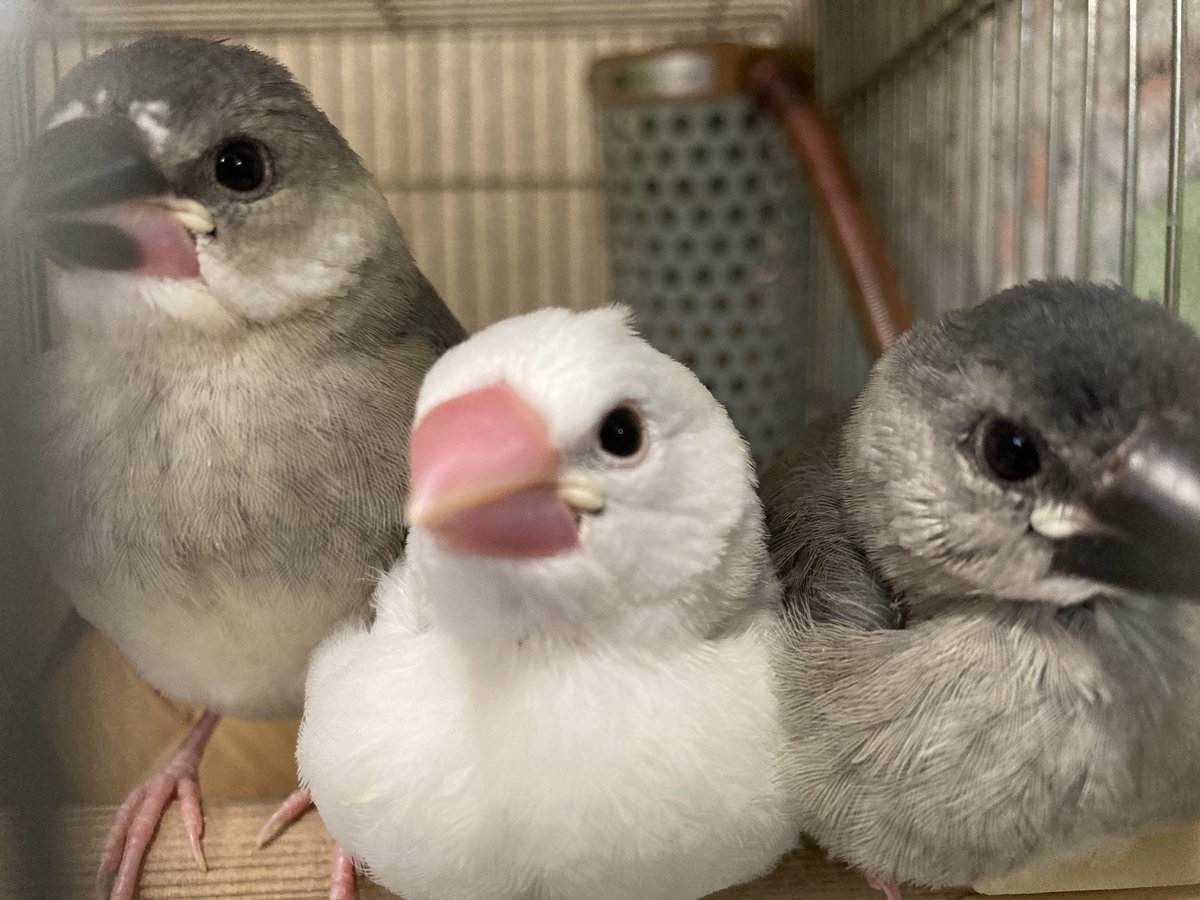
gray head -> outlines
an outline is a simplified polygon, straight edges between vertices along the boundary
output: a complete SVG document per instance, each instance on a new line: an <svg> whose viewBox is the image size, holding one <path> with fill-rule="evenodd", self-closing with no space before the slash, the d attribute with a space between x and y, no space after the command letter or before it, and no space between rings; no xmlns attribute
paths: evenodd
<svg viewBox="0 0 1200 900"><path fill-rule="evenodd" d="M915 602L976 596L1070 604L1104 594L1200 594L1200 337L1160 307L1140 301L1118 288L1055 280L1014 287L977 306L916 327L877 364L847 428L842 464L853 501L849 506L859 538L896 588Z"/></svg>
<svg viewBox="0 0 1200 900"><path fill-rule="evenodd" d="M249 48L180 36L153 36L87 60L69 74L43 116L43 132L32 148L8 204L9 214L40 238L51 257L65 269L64 302L85 318L134 308L204 328L278 320L345 293L360 265L391 243L401 264L409 259L398 229L374 181L338 132L281 64ZM86 280L77 292L71 290L79 276Z"/></svg>

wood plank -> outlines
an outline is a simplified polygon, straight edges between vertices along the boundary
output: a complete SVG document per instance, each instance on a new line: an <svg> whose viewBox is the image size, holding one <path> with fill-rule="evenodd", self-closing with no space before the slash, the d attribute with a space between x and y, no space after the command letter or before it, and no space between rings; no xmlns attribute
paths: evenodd
<svg viewBox="0 0 1200 900"><path fill-rule="evenodd" d="M269 801L222 802L208 804L205 848L210 871L202 874L192 861L176 808L172 806L159 832L143 874L140 900L238 900L242 898L271 898L275 900L318 900L327 896L327 879L333 844L316 814L310 813L265 849L256 851L253 841L256 831L275 806ZM807 900L879 900L881 895L869 888L858 873L826 859L817 848L805 847L786 857L775 872L753 883L713 895L721 900L781 900L798 897ZM55 898L92 898L94 866L115 807L64 807L54 815L52 865ZM1195 900L1200 894L1195 886L1131 891L1058 894L1052 897L1082 900ZM929 891L906 887L905 900L932 900L975 896L969 891ZM363 900L382 900L392 895L361 878L359 896ZM0 872L3 868L3 844L0 840Z"/></svg>

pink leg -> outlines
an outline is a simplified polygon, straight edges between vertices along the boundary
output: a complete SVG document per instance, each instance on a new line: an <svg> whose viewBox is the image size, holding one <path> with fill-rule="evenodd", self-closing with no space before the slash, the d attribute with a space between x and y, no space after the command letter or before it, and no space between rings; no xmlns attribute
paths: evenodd
<svg viewBox="0 0 1200 900"><path fill-rule="evenodd" d="M221 717L216 712L205 711L160 773L133 791L120 808L106 838L101 862L97 875L98 894L111 900L132 900L141 866L158 825L173 796L178 796L182 818L194 858L202 871L208 871L201 845L204 824L197 770L205 747Z"/></svg>
<svg viewBox="0 0 1200 900"><path fill-rule="evenodd" d="M273 839L284 826L297 820L312 805L311 792L306 788L299 788L288 796L262 826L256 838L256 845L260 849Z"/></svg>
<svg viewBox="0 0 1200 900"><path fill-rule="evenodd" d="M868 874L866 877L868 884L873 888L883 892L887 900L902 900L900 888L895 881L883 877L875 874Z"/></svg>
<svg viewBox="0 0 1200 900"><path fill-rule="evenodd" d="M333 859L330 883L330 900L353 900L355 893L355 871L353 860L345 854L340 845L336 845Z"/></svg>
<svg viewBox="0 0 1200 900"><path fill-rule="evenodd" d="M311 792L306 788L299 788L287 797L265 823L259 832L256 841L259 849L273 839L284 826L296 820L308 810L312 804ZM355 871L352 859L345 854L340 845L335 845L330 882L330 900L353 900L355 893Z"/></svg>

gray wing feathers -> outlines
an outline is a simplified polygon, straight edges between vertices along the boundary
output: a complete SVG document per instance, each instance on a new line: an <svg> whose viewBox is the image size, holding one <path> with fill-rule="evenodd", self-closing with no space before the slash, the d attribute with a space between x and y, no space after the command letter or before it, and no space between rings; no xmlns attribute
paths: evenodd
<svg viewBox="0 0 1200 900"><path fill-rule="evenodd" d="M866 630L897 628L902 624L901 611L847 531L841 497L838 458L844 414L825 419L811 428L805 440L788 451L764 476L761 491L766 511L772 559L784 586L785 602L790 614L813 623L841 624Z"/></svg>

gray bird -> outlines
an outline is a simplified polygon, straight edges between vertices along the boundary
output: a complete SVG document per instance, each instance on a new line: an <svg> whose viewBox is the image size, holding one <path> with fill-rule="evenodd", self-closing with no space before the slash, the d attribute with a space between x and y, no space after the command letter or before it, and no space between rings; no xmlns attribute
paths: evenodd
<svg viewBox="0 0 1200 900"><path fill-rule="evenodd" d="M423 373L464 332L419 270L377 184L343 138L281 64L246 47L159 35L104 53L70 72L50 105L5 211L18 227L37 236L58 268L53 288L65 324L57 346L42 359L32 404L32 459L47 563L84 618L111 637L142 676L162 693L209 708L164 772L130 795L110 836L100 874L115 896L130 897L153 828L177 791L197 860L203 865L196 766L218 717L278 718L299 716L309 652L337 623L367 616L372 577L393 563L402 548L409 422Z"/></svg>
<svg viewBox="0 0 1200 900"><path fill-rule="evenodd" d="M1200 819L1200 341L1188 326L1116 288L1059 281L1027 284L913 330L879 361L848 419L827 423L775 465L763 480L773 556L785 585L787 649L778 662L788 734L787 777L804 829L834 855L872 874L874 883L898 897L895 881L947 887L1004 875L1041 858L1084 852L1100 841Z"/></svg>

